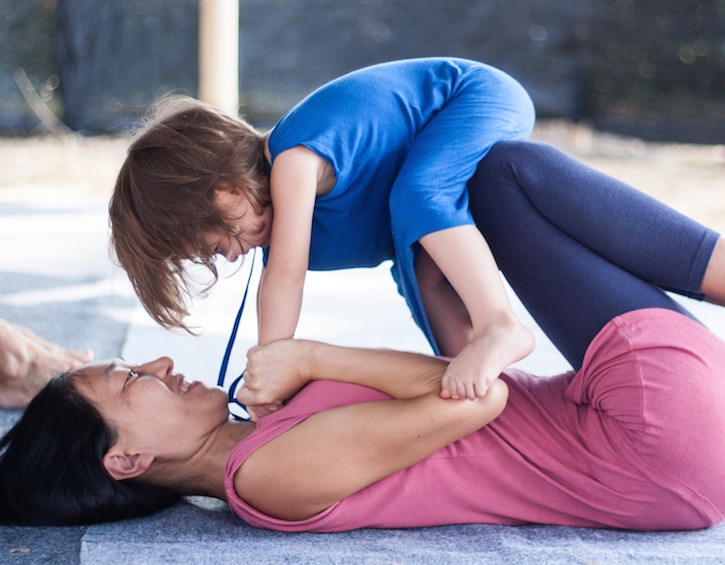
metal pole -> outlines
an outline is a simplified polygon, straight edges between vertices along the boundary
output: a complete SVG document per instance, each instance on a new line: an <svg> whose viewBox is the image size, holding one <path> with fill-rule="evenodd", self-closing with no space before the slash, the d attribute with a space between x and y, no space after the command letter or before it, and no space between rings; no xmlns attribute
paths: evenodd
<svg viewBox="0 0 725 565"><path fill-rule="evenodd" d="M239 110L239 0L200 0L199 15L199 99L229 114L237 115Z"/></svg>

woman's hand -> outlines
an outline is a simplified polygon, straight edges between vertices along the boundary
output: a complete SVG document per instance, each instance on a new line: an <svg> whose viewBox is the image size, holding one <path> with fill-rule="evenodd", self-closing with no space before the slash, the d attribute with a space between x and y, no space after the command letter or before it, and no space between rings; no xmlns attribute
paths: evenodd
<svg viewBox="0 0 725 565"><path fill-rule="evenodd" d="M283 339L266 345L251 347L247 353L247 366L242 387L238 391L235 398L247 406L251 417L255 420L277 409L311 380L306 366L307 342L291 339Z"/></svg>

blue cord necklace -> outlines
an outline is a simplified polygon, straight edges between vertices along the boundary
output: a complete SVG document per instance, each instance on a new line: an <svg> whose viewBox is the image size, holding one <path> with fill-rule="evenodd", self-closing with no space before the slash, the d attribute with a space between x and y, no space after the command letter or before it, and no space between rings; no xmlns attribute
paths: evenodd
<svg viewBox="0 0 725 565"><path fill-rule="evenodd" d="M250 417L245 405L236 399L236 392L239 386L243 381L245 370L237 377L232 381L228 389L223 385L226 379L228 364L235 341L239 325L245 306L252 276L256 257L256 248L255 248L245 289L242 300L233 325L228 341L222 361L217 381L217 385L223 389L227 390L230 414L235 420L242 421L249 421Z"/></svg>

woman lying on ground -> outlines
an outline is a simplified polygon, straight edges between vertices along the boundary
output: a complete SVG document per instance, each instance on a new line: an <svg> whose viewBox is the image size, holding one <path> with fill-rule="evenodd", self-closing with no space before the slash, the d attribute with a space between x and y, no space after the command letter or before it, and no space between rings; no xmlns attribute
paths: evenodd
<svg viewBox="0 0 725 565"><path fill-rule="evenodd" d="M92 364L53 380L37 397L2 442L0 507L5 521L37 523L79 523L123 518L152 511L183 494L202 494L224 499L235 514L254 526L287 531L339 531L367 527L410 527L464 523L538 523L647 530L700 528L722 522L725 503L725 345L660 289L665 288L721 303L725 297L725 245L716 233L610 178L585 167L547 146L522 142L498 143L477 169L488 189L471 195L470 209L511 285L575 370L555 377L539 378L509 368L482 399L454 400L439 397L446 361L417 354L345 348L304 341L284 340L250 350L246 387L238 394L243 402L268 404L292 397L278 410L254 422L229 421L225 392L185 381L167 357L141 366L117 362Z"/></svg>

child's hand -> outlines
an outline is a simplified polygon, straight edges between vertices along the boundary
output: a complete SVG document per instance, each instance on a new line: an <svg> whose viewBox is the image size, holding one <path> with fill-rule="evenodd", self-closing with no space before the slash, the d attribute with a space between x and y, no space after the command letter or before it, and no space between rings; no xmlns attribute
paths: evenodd
<svg viewBox="0 0 725 565"><path fill-rule="evenodd" d="M518 322L508 326L497 326L473 339L450 363L441 381L441 398L473 400L478 397L485 396L491 384L507 366L523 358L532 351L534 344L533 336L529 330Z"/></svg>
<svg viewBox="0 0 725 565"><path fill-rule="evenodd" d="M244 377L244 384L237 393L237 399L249 408L250 413L260 417L265 414L275 410L304 386L309 380L306 376L306 372L304 360L305 342L289 339L275 341L267 345L252 347L247 353L248 364Z"/></svg>

